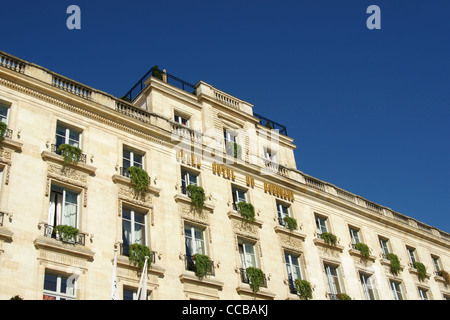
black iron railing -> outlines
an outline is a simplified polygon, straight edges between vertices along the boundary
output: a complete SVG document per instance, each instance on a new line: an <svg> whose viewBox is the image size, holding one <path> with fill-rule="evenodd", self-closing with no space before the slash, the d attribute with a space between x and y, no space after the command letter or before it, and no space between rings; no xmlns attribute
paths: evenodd
<svg viewBox="0 0 450 320"><path fill-rule="evenodd" d="M13 130L9 129L6 129L3 136L5 138L12 139L13 134Z"/></svg>
<svg viewBox="0 0 450 320"><path fill-rule="evenodd" d="M2 212L0 212L0 226L3 226L4 217L4 213Z"/></svg>
<svg viewBox="0 0 450 320"><path fill-rule="evenodd" d="M278 130L280 134L287 136L287 130L285 126L278 123L263 116L262 116L255 113L253 114L256 118L260 119L260 124L265 127L272 130L273 129Z"/></svg>
<svg viewBox="0 0 450 320"><path fill-rule="evenodd" d="M196 272L196 266L195 262L193 258L189 256L185 256L185 266L186 270ZM215 276L215 272L214 263L213 261L210 261L210 265L207 271L207 275L214 276Z"/></svg>
<svg viewBox="0 0 450 320"><path fill-rule="evenodd" d="M250 280L248 276L245 268L240 268L241 282L243 283L250 284ZM264 275L263 282L261 286L262 287L267 288L267 279L265 275L264 273Z"/></svg>
<svg viewBox="0 0 450 320"><path fill-rule="evenodd" d="M85 246L85 234L81 233L78 233L76 237L68 237L57 232L55 226L54 226L46 224L44 226L44 236L47 237L66 243L74 244L78 244L84 246Z"/></svg>
<svg viewBox="0 0 450 320"><path fill-rule="evenodd" d="M61 155L61 152L58 152L58 146L54 144L52 144L51 147L51 152L56 154ZM79 161L79 162L86 163L87 158L86 154L81 154Z"/></svg>
<svg viewBox="0 0 450 320"><path fill-rule="evenodd" d="M158 68L152 67L122 98L124 100L129 102L133 102L135 98L139 95L146 86L145 82L148 78L152 76L179 88L185 91L190 93L195 94L195 87L194 85L172 75L162 71Z"/></svg>

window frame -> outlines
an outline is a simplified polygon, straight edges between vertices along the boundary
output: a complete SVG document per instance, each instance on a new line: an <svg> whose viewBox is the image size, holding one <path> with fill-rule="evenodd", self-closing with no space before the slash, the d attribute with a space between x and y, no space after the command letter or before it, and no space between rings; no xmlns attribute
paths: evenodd
<svg viewBox="0 0 450 320"><path fill-rule="evenodd" d="M325 276L325 278L329 292L330 295L334 296L340 293L344 293L343 286L341 278L341 274L340 267L341 266L325 262L323 264ZM336 274L334 275L329 272L329 271L334 270Z"/></svg>
<svg viewBox="0 0 450 320"><path fill-rule="evenodd" d="M144 245L149 247L148 234L147 236L148 231L148 227L147 218L148 212L145 210L135 208L134 206L122 205L121 222L121 235L123 251L123 255L128 256L129 251L129 247L133 244L137 243L135 238L136 234L136 224L141 225L143 229L142 232L142 243L138 243ZM124 221L129 222L130 226L130 238L129 242L126 246L124 235L125 230L124 227ZM142 215L143 219L143 223L137 222L136 219L136 214ZM126 219L124 213L125 209L126 210L130 211L130 220Z"/></svg>
<svg viewBox="0 0 450 320"><path fill-rule="evenodd" d="M48 221L48 225L54 228L59 225L69 225L62 222L65 215L67 195L67 193L71 193L72 195L76 195L76 204L75 225L70 225L80 230L80 202L81 192L62 186L58 184L52 183L50 189L49 202ZM62 197L59 202L56 197L59 193ZM58 205L62 206L58 210ZM51 209L53 205L53 210Z"/></svg>
<svg viewBox="0 0 450 320"><path fill-rule="evenodd" d="M285 217L292 217L291 208L291 206L277 200L276 203L277 210L277 214L279 225L284 226L282 227L287 227L287 226L284 220ZM279 209L285 208L286 209L286 213L282 210Z"/></svg>
<svg viewBox="0 0 450 320"><path fill-rule="evenodd" d="M349 226L349 230L351 242L353 246L357 244L362 242L360 233L360 229L352 226Z"/></svg>
<svg viewBox="0 0 450 320"><path fill-rule="evenodd" d="M415 262L419 262L416 255L416 248L411 247L407 246L406 248L407 250L408 258L410 262L411 267L414 268L415 268L414 265Z"/></svg>
<svg viewBox="0 0 450 320"><path fill-rule="evenodd" d="M376 285L374 282L374 276L375 275L362 272L359 273L360 277L360 281L362 286L364 296L365 296L366 300L377 300Z"/></svg>
<svg viewBox="0 0 450 320"><path fill-rule="evenodd" d="M402 286L402 283L394 280L390 280L390 287L394 297L394 300L405 300L405 297ZM399 296L398 292L399 294L400 292L400 298Z"/></svg>
<svg viewBox="0 0 450 320"><path fill-rule="evenodd" d="M200 186L200 173L181 167L181 193L187 195L187 191L186 189L189 185L194 184L192 185ZM191 181L190 177L195 177L195 183Z"/></svg>
<svg viewBox="0 0 450 320"><path fill-rule="evenodd" d="M57 150L59 146L63 144L68 144L77 147L82 150L82 138L83 130L70 126L58 121L56 125L55 134L55 145ZM76 140L70 138L71 133L75 133L78 134L78 139L77 143L78 145L71 143L71 140L75 141ZM59 128L64 129L64 136L58 134L58 130ZM64 142L58 144L58 137L63 138Z"/></svg>
<svg viewBox="0 0 450 320"><path fill-rule="evenodd" d="M257 253L257 246L256 248L257 243L245 239L239 238L238 241L238 251L240 263L241 268L245 270L250 267L259 268L259 263ZM250 248L251 249L251 253L247 252L246 248ZM251 262L249 266L248 264L249 260ZM250 260L247 259L250 258Z"/></svg>
<svg viewBox="0 0 450 320"><path fill-rule="evenodd" d="M10 106L8 106L2 103L0 103L0 112L2 109L6 110L6 115L2 115L1 111L0 114L0 122L4 122L7 125L9 125L9 118L10 110Z"/></svg>
<svg viewBox="0 0 450 320"><path fill-rule="evenodd" d="M240 202L244 202L249 203L248 194L248 189L243 188L235 185L232 185L232 197L233 207L235 211L238 211L238 203ZM239 196L240 191L242 193L244 197L243 198Z"/></svg>
<svg viewBox="0 0 450 320"><path fill-rule="evenodd" d="M330 233L328 232L330 232L329 228L328 217L322 215L316 214L315 215L315 220L316 230L318 234L319 235L320 235L324 232ZM322 230L322 227L324 227L325 231ZM322 224L323 222L323 226Z"/></svg>
<svg viewBox="0 0 450 320"><path fill-rule="evenodd" d="M43 299L45 295L46 296L56 298L53 300L77 300L77 289L78 281L77 277L73 277L73 294L67 294L67 290L70 286L66 284L66 293L61 293L62 283L63 279L67 281L71 278L64 275L60 273L49 271L46 270L44 274L43 295ZM49 276L56 277L56 291L52 291L45 288L46 284L46 277Z"/></svg>
<svg viewBox="0 0 450 320"><path fill-rule="evenodd" d="M185 252L187 258L192 260L192 256L196 254L208 255L208 251L206 237L206 228L204 227L187 222L185 222L183 229L184 236ZM189 246L188 247L187 241L189 237L190 241L190 251L194 254L189 255L187 250ZM197 245L197 241L200 241L202 249L200 253L198 250ZM201 236L200 240L195 236L197 231ZM190 231L190 237L185 233L188 228Z"/></svg>
<svg viewBox="0 0 450 320"><path fill-rule="evenodd" d="M382 253L383 258L387 259L387 256L391 251L389 239L382 237L379 236L379 242Z"/></svg>

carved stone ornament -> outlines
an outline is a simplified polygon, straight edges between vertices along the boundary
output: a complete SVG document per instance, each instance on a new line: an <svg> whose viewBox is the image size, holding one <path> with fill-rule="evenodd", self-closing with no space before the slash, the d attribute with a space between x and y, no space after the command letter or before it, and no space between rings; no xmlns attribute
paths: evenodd
<svg viewBox="0 0 450 320"><path fill-rule="evenodd" d="M72 168L53 164L48 164L47 176L53 179L68 183L80 187L85 188L87 184L87 179L88 175Z"/></svg>
<svg viewBox="0 0 450 320"><path fill-rule="evenodd" d="M121 199L136 205L142 206L147 208L151 208L152 206L152 198L151 194L148 193L144 194L136 193L133 187L129 186L119 185L118 188L118 193L119 199Z"/></svg>
<svg viewBox="0 0 450 320"><path fill-rule="evenodd" d="M301 252L303 247L303 240L300 239L296 237L287 234L280 233L278 234L280 243L282 247L296 252Z"/></svg>
<svg viewBox="0 0 450 320"><path fill-rule="evenodd" d="M244 236L250 238L258 240L259 238L259 230L258 232L259 227L245 221L232 219L233 226L233 230L236 234Z"/></svg>
<svg viewBox="0 0 450 320"><path fill-rule="evenodd" d="M209 214L207 211L203 210L199 210L194 207L191 205L184 203L179 203L179 212L182 218L183 218L192 222L201 223L199 224L209 225Z"/></svg>

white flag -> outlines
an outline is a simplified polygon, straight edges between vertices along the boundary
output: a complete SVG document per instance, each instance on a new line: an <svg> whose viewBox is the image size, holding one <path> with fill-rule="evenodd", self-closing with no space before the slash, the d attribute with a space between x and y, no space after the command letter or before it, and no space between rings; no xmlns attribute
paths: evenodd
<svg viewBox="0 0 450 320"><path fill-rule="evenodd" d="M117 277L117 249L115 249L114 252L114 262L112 278L111 295L111 300L119 300L118 288Z"/></svg>
<svg viewBox="0 0 450 320"><path fill-rule="evenodd" d="M139 300L147 300L147 260L150 258L146 256L145 259L145 261L142 273L138 291L137 296Z"/></svg>

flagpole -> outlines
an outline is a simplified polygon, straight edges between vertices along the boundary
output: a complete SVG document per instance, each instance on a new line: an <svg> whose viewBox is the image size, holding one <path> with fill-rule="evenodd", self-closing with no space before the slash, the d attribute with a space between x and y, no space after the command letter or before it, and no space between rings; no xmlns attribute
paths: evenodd
<svg viewBox="0 0 450 320"><path fill-rule="evenodd" d="M111 293L111 300L119 300L118 290L117 275L117 247L115 247L114 250L114 262L112 278Z"/></svg>
<svg viewBox="0 0 450 320"><path fill-rule="evenodd" d="M149 260L149 256L145 256L145 260L143 269L139 285L139 288L137 294L137 299L140 300L146 300L147 282L147 261Z"/></svg>

